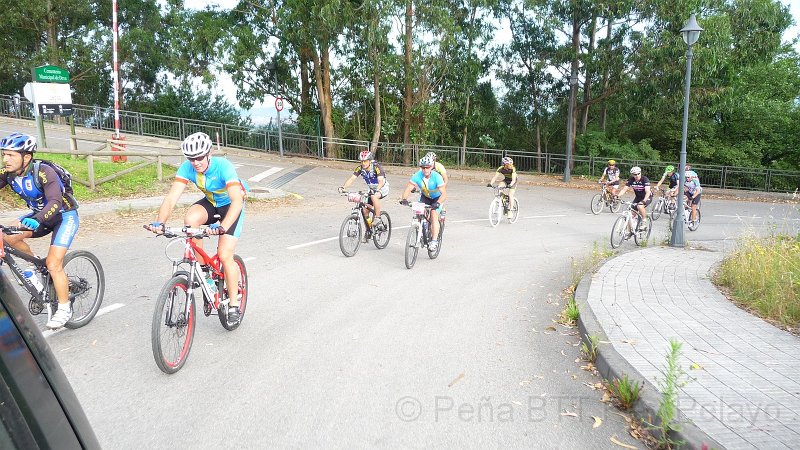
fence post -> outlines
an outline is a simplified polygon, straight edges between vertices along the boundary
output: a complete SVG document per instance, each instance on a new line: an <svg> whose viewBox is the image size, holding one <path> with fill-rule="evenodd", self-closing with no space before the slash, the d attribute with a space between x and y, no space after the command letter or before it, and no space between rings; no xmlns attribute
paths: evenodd
<svg viewBox="0 0 800 450"><path fill-rule="evenodd" d="M766 171L766 192L770 192L771 182L771 171L772 170L768 169Z"/></svg>
<svg viewBox="0 0 800 450"><path fill-rule="evenodd" d="M94 158L90 153L87 157L87 163L88 177L89 187L93 192L96 188L95 183L95 178L93 162Z"/></svg>
<svg viewBox="0 0 800 450"><path fill-rule="evenodd" d="M227 140L227 133L226 124L224 123L222 123L222 140L223 146L227 147L229 146Z"/></svg>
<svg viewBox="0 0 800 450"><path fill-rule="evenodd" d="M139 112L137 112L137 121L138 135L142 136L143 135L142 122L141 113Z"/></svg>
<svg viewBox="0 0 800 450"><path fill-rule="evenodd" d="M179 121L179 133L178 140L183 140L184 136L184 122L183 118L179 118L178 123Z"/></svg>
<svg viewBox="0 0 800 450"><path fill-rule="evenodd" d="M159 181L163 181L163 173L162 162L162 158L161 154L158 154L157 159L157 178Z"/></svg>
<svg viewBox="0 0 800 450"><path fill-rule="evenodd" d="M721 175L720 188L725 189L726 189L727 167L728 166L722 166Z"/></svg>

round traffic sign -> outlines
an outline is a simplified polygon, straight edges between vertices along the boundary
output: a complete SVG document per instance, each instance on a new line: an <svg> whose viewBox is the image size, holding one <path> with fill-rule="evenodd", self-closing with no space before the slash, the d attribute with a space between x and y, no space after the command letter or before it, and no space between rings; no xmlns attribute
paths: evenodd
<svg viewBox="0 0 800 450"><path fill-rule="evenodd" d="M278 112L283 110L283 102L282 98L277 97L275 101L275 106Z"/></svg>

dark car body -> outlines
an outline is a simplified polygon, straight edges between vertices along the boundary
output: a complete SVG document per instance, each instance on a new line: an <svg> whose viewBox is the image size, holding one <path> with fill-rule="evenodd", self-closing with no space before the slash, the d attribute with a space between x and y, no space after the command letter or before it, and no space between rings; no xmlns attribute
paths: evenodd
<svg viewBox="0 0 800 450"><path fill-rule="evenodd" d="M41 332L4 272L0 271L0 449L21 449L52 448L64 449L81 448L95 449L101 447L71 386Z"/></svg>

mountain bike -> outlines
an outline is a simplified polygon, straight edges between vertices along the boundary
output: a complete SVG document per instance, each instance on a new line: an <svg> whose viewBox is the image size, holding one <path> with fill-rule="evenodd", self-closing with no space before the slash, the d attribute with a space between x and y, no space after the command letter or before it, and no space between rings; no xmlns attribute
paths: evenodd
<svg viewBox="0 0 800 450"><path fill-rule="evenodd" d="M431 234L432 232L430 224L431 210L431 206L421 202L413 202L408 205L412 208L412 220L407 236L405 252L405 264L408 269L413 268L417 258L419 249L424 246L427 250L430 259L435 259L439 255L442 245L445 226L445 211L443 208L439 216L439 228L438 245L435 250L432 250L429 245L432 238Z"/></svg>
<svg viewBox="0 0 800 450"><path fill-rule="evenodd" d="M498 225L502 219L502 215L508 215L509 211L511 212L511 216L507 218L511 224L515 223L519 216L519 203L517 197L514 198L513 205L509 206L509 202L508 187L492 186L495 191L495 197L490 204L489 215L490 224L494 227Z"/></svg>
<svg viewBox="0 0 800 450"><path fill-rule="evenodd" d="M383 210L380 215L380 220L376 225L374 221L374 207L368 204L369 198L368 193L360 192L343 192L349 201L354 203L351 213L345 218L340 229L339 238L340 249L347 258L355 255L362 241L362 233L366 242L371 238L376 248L383 249L387 247L391 236L391 220L389 214ZM364 215L364 208L368 209L368 215Z"/></svg>
<svg viewBox="0 0 800 450"><path fill-rule="evenodd" d="M104 296L105 281L103 268L98 258L90 252L82 250L68 252L63 261L63 269L67 276L69 297L73 313L72 317L64 326L70 329L79 328L89 323L97 314ZM31 315L38 315L46 310L48 322L59 305L50 274L46 267L46 259L28 255L3 242L0 252L0 264L6 263L17 280L31 296L28 306ZM14 256L30 263L34 272L42 281L42 288L38 289L23 274L23 269L15 262ZM0 242L4 234L18 234L29 229L16 227L8 227L0 225Z"/></svg>
<svg viewBox="0 0 800 450"><path fill-rule="evenodd" d="M659 194L658 199L651 202L650 215L654 221L658 219L662 213L668 214L672 218L677 208L677 203L674 196L669 196L667 192L659 188L653 188L653 195Z"/></svg>
<svg viewBox="0 0 800 450"><path fill-rule="evenodd" d="M641 217L635 209L638 203L619 200L621 204L625 209L613 224L610 239L612 248L617 248L626 240L633 236L635 243L640 246L644 246L649 238L652 227L652 222L649 216L643 224Z"/></svg>
<svg viewBox="0 0 800 450"><path fill-rule="evenodd" d="M700 224L701 219L701 215L700 204L698 203L696 210L696 220L691 220L691 205L689 204L690 200L686 199L683 204L684 210L684 222L687 227L690 231L694 231L698 229Z"/></svg>
<svg viewBox="0 0 800 450"><path fill-rule="evenodd" d="M592 213L596 215L603 211L603 207L608 207L611 212L618 213L621 206L619 199L615 197L612 193L610 193L606 187L610 183L604 182L598 182L601 186L601 193L595 194L592 198L590 206Z"/></svg>
<svg viewBox="0 0 800 450"><path fill-rule="evenodd" d="M167 248L176 243L183 243L183 252L181 257L169 258L172 263L172 274L158 295L154 312L151 331L151 340L153 356L159 369L168 374L175 373L183 367L188 357L193 341L195 326L195 296L199 295L203 301L203 312L206 317L216 313L222 326L229 331L237 329L243 320L247 305L249 284L246 267L242 258L238 255L234 255L234 261L239 269L238 293L241 297L239 305L240 319L234 323L228 320L228 306L229 300L223 268L217 254L210 256L192 240L210 237L207 233L208 227L194 228L185 227L165 228L158 235L172 239ZM199 263L198 254L206 263Z"/></svg>

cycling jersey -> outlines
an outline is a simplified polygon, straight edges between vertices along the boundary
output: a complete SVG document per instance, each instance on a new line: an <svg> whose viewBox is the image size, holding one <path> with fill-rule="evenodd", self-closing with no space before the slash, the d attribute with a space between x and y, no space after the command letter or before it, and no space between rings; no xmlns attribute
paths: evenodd
<svg viewBox="0 0 800 450"><path fill-rule="evenodd" d="M620 170L617 166L612 169L606 166L603 173L607 178L608 181L614 184L618 184L620 180Z"/></svg>
<svg viewBox="0 0 800 450"><path fill-rule="evenodd" d="M39 174L34 174L32 170L34 164L30 164L24 175L18 176L7 173L5 168L0 168L0 188L9 185L26 203L33 212L19 219L28 217L37 220L40 224L39 228L32 232L32 237L37 238L53 233L51 239L51 245L69 248L78 230L79 224L78 214L76 210L78 206L72 195L65 193L60 179L50 166L43 164L39 165ZM35 176L40 178L41 191L34 180Z"/></svg>
<svg viewBox="0 0 800 450"><path fill-rule="evenodd" d="M353 175L362 177L368 186L372 189L377 189L379 182L379 177L384 177L384 184L380 191L383 196L388 195L388 181L385 177L385 172L379 163L372 161L370 165L365 169L359 164L354 171Z"/></svg>
<svg viewBox="0 0 800 450"><path fill-rule="evenodd" d="M646 176L642 175L638 181L633 176L628 179L626 184L633 190L635 195L634 202L642 202L646 194L646 187L650 186L649 180Z"/></svg>
<svg viewBox="0 0 800 450"><path fill-rule="evenodd" d="M502 174L504 177L504 181L506 185L510 185L511 184L513 180L512 176L516 173L516 169L514 165L513 164L510 168L506 169L505 166L500 166L497 170L496 172Z"/></svg>
<svg viewBox="0 0 800 450"><path fill-rule="evenodd" d="M411 177L410 182L419 187L421 191L421 195L430 199L438 199L441 195L440 188L445 184L441 175L437 172L432 170L429 178L426 179L422 170L420 170Z"/></svg>
<svg viewBox="0 0 800 450"><path fill-rule="evenodd" d="M176 180L186 184L190 181L194 183L205 195L213 207L218 207L226 206L231 203L227 190L230 185L239 184L246 195L249 190L248 187L238 176L232 163L228 160L224 158L214 157L209 157L209 165L207 170L202 173L197 172L188 160L184 161L180 166L175 176Z"/></svg>
<svg viewBox="0 0 800 450"><path fill-rule="evenodd" d="M678 186L680 178L679 174L677 172L673 172L673 173L669 175L669 188L672 189Z"/></svg>
<svg viewBox="0 0 800 450"><path fill-rule="evenodd" d="M446 176L447 172L444 166L444 165L437 161L437 162L434 163L434 169L432 169L442 175L443 179Z"/></svg>

